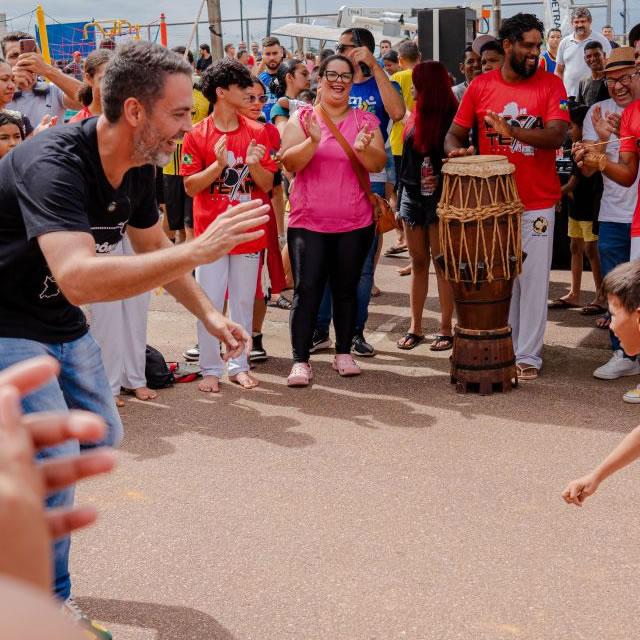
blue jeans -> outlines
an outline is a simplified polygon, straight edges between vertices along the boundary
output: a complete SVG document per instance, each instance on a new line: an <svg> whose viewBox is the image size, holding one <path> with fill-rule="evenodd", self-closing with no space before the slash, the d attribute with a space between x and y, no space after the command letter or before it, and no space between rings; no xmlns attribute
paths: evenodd
<svg viewBox="0 0 640 640"><path fill-rule="evenodd" d="M630 261L630 251L631 239L630 235L631 227L631 223L600 222L598 236L598 248L600 257L602 276L604 277L618 265ZM609 331L612 348L615 351L621 349L620 342L613 332Z"/></svg>
<svg viewBox="0 0 640 640"><path fill-rule="evenodd" d="M379 237L376 233L373 240L372 245L366 258L358 285L357 298L357 303L358 307L356 320L355 333L357 335L363 332L368 318L368 309L371 297L371 291L373 284L375 267L374 263L379 241ZM316 329L320 332L328 334L332 316L332 303L329 285L326 285L317 318L316 325ZM384 196L385 192L385 183L371 183L372 191L379 195Z"/></svg>
<svg viewBox="0 0 640 640"><path fill-rule="evenodd" d="M107 433L104 441L89 446L99 445L116 446L122 439L123 429L103 366L100 349L89 332L82 337L67 343L46 344L26 339L0 337L0 370L33 357L49 354L60 363L60 373L58 378L25 397L22 402L24 413L48 411L65 412L72 408L93 412L101 416L107 424ZM66 537L55 542L53 546L54 578L53 590L56 596L63 600L70 596L71 588L69 565L70 538ZM38 455L38 459L53 458L77 454L80 448L79 442L71 440L60 445L43 450ZM47 508L72 507L74 500L74 488L70 487L49 496L46 501Z"/></svg>

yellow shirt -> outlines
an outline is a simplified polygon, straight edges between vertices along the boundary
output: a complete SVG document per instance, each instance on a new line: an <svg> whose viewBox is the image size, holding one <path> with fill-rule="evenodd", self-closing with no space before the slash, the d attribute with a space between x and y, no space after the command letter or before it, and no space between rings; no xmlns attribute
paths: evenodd
<svg viewBox="0 0 640 640"><path fill-rule="evenodd" d="M395 73L391 76L391 80L397 82L400 86L402 95L404 99L405 105L408 111L412 110L414 106L414 101L412 93L412 69L406 69ZM393 122L389 137L389 142L393 156L398 156L402 155L403 147L403 135L404 125L403 121Z"/></svg>
<svg viewBox="0 0 640 640"><path fill-rule="evenodd" d="M193 88L193 105L191 113L192 124L194 125L201 121L208 116L209 110L209 102L204 96L200 90ZM180 166L182 154L182 139L177 144L171 160L163 169L163 174L168 175L180 175Z"/></svg>

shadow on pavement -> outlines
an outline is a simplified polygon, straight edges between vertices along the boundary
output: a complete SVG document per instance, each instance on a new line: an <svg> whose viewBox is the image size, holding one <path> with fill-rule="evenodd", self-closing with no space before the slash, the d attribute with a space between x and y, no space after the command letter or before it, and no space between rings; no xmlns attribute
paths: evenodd
<svg viewBox="0 0 640 640"><path fill-rule="evenodd" d="M210 616L196 609L187 607L162 605L156 603L138 602L84 597L76 599L80 606L96 618L107 623L126 625L156 631L156 640L236 640L235 636Z"/></svg>

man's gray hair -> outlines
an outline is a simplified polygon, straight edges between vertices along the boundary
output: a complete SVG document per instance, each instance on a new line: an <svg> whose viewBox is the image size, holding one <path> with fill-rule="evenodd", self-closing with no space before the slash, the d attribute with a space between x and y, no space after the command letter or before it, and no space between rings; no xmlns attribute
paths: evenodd
<svg viewBox="0 0 640 640"><path fill-rule="evenodd" d="M157 44L143 41L125 43L118 47L107 67L102 82L102 98L103 112L108 121L115 124L122 115L125 101L129 98L135 98L151 113L155 102L163 97L166 78L174 74L182 74L192 79L192 68L181 56Z"/></svg>
<svg viewBox="0 0 640 640"><path fill-rule="evenodd" d="M592 15L589 9L585 7L574 7L571 13L571 20L579 18L585 18L592 22Z"/></svg>

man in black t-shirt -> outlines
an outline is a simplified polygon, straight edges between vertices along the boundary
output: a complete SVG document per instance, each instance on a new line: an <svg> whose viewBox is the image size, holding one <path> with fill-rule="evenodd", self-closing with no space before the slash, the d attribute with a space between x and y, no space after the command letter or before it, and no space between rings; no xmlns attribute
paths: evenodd
<svg viewBox="0 0 640 640"><path fill-rule="evenodd" d="M155 196L155 166L167 165L178 141L191 129L192 89L191 66L176 54L150 42L133 42L120 47L107 67L102 86L103 115L68 126L53 128L21 144L0 161L0 370L37 355L50 354L60 362L60 378L25 398L25 412L83 409L102 415L108 426L106 444L117 444L123 432L103 366L99 349L88 332L87 322L78 305L126 298L163 286L203 322L207 329L224 343L230 355L239 354L249 341L246 332L216 311L190 274L197 265L217 261L238 244L257 239L263 232L250 230L268 222L267 207L257 202L242 204L222 214L203 234L187 245L173 246L161 230ZM76 617L82 615L70 597L71 587L68 569L69 538L56 543L54 550L55 572L54 590ZM126 231L138 256L96 256L112 252ZM78 451L77 441L44 451L44 457L56 457ZM69 506L73 501L73 490L57 493L48 500L49 506ZM83 623L95 639L112 637L85 618Z"/></svg>

